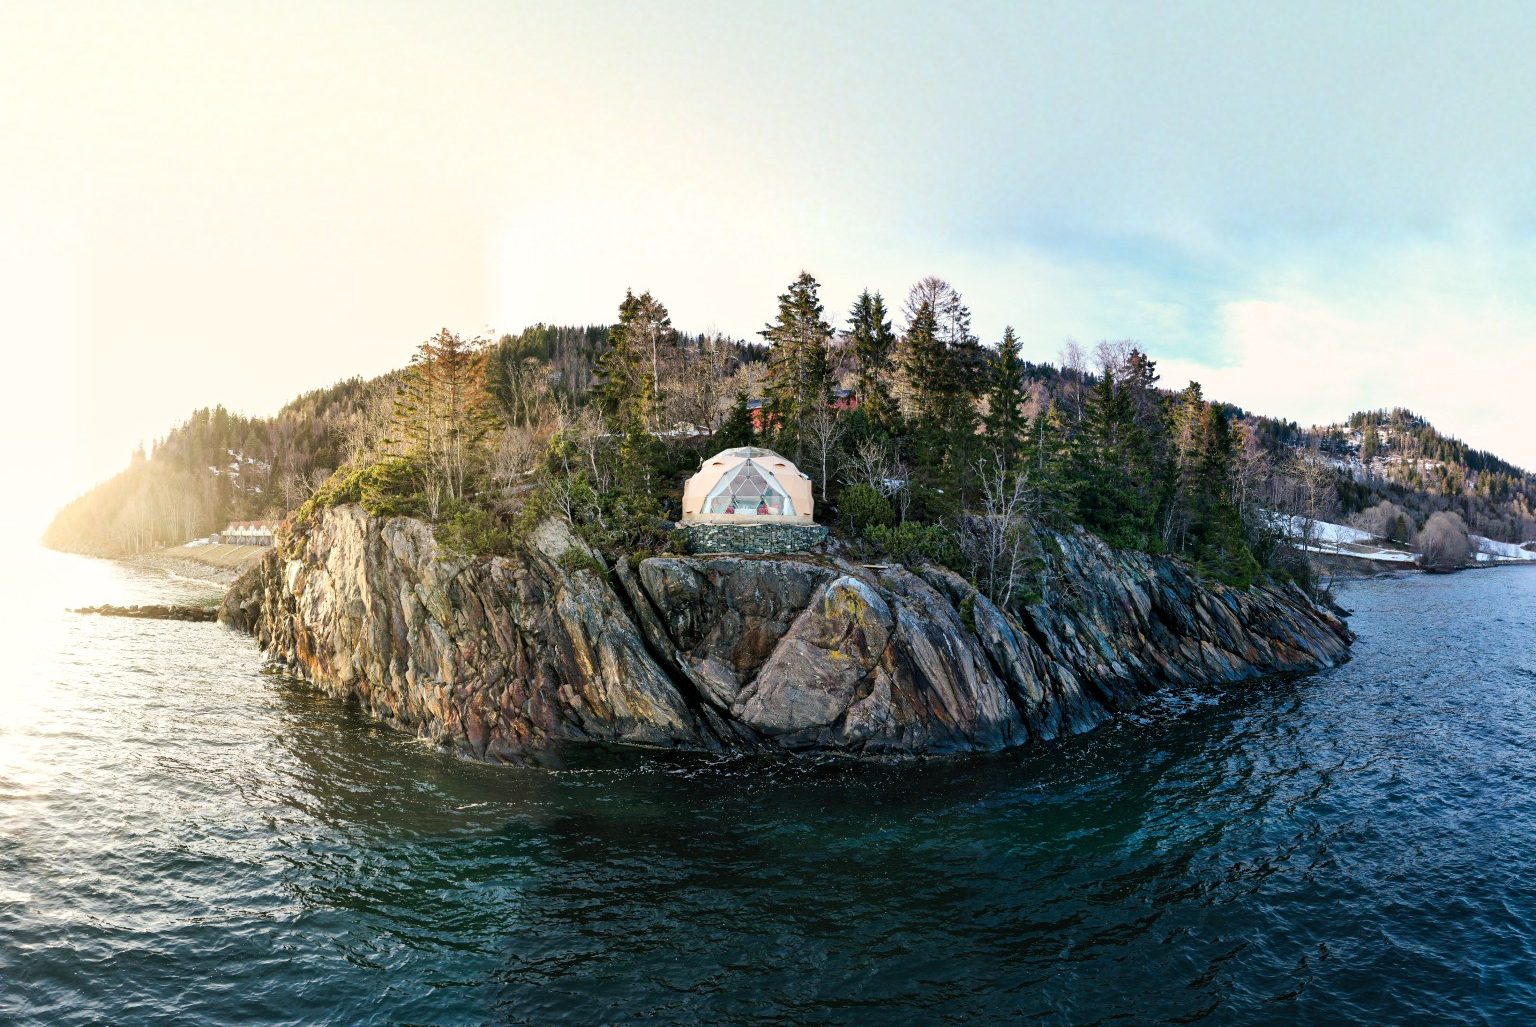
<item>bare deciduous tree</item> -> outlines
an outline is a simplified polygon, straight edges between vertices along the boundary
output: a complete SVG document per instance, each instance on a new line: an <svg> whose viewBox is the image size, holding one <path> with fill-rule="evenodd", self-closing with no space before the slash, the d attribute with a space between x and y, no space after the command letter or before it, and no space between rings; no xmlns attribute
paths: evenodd
<svg viewBox="0 0 1536 1027"><path fill-rule="evenodd" d="M1096 366L1099 374L1111 374L1117 382L1124 379L1135 345L1132 340L1124 339L1114 341L1102 340L1096 344L1094 353Z"/></svg>
<svg viewBox="0 0 1536 1027"><path fill-rule="evenodd" d="M979 487L980 511L967 517L960 539L961 550L974 569L973 576L981 589L994 603L1005 608L1012 604L1023 584L1033 547L1033 540L1029 517L1035 507L1035 498L1028 486L1028 475L1011 472L1000 451L978 459L975 466Z"/></svg>
<svg viewBox="0 0 1536 1027"><path fill-rule="evenodd" d="M1473 548L1464 521L1457 513L1449 511L1440 511L1431 515L1418 536L1419 564L1427 570L1442 571L1451 570L1464 566L1472 559Z"/></svg>
<svg viewBox="0 0 1536 1027"><path fill-rule="evenodd" d="M525 486L535 470L540 456L547 446L549 432L536 424L509 425L502 434L493 452L489 468L491 480L500 495L506 497Z"/></svg>
<svg viewBox="0 0 1536 1027"><path fill-rule="evenodd" d="M722 424L735 391L729 387L731 380L731 367L736 359L728 339L716 334L703 337L695 350L685 353L673 366L663 367L662 400L664 419L663 427L686 425L713 434Z"/></svg>
<svg viewBox="0 0 1536 1027"><path fill-rule="evenodd" d="M354 464L368 463L384 455L391 455L392 449L389 439L394 407L394 397L389 393L380 391L373 394L356 414L347 420L342 429L342 439L347 460Z"/></svg>
<svg viewBox="0 0 1536 1027"><path fill-rule="evenodd" d="M1357 513L1351 520L1353 525L1380 538L1402 542L1413 542L1412 518L1403 508L1389 500L1384 500L1374 506Z"/></svg>
<svg viewBox="0 0 1536 1027"><path fill-rule="evenodd" d="M839 444L846 431L846 422L839 412L825 403L803 419L802 428L821 486L820 501L826 501L828 481L837 475L839 455Z"/></svg>
<svg viewBox="0 0 1536 1027"><path fill-rule="evenodd" d="M499 376L497 394L502 404L506 421L511 425L527 424L540 420L552 398L553 388L553 372L548 362L534 357L524 357L501 367Z"/></svg>
<svg viewBox="0 0 1536 1027"><path fill-rule="evenodd" d="M890 501L900 521L905 521L911 498L910 480L912 472L910 467L901 460L892 446L880 440L871 438L863 440L855 447L846 464L847 473L846 482L866 484L880 495Z"/></svg>
<svg viewBox="0 0 1536 1027"><path fill-rule="evenodd" d="M1058 357L1060 369L1064 374L1063 388L1064 404L1076 425L1081 425L1084 413L1086 392L1085 385L1087 370L1086 356L1080 344L1070 337L1064 344Z"/></svg>
<svg viewBox="0 0 1536 1027"><path fill-rule="evenodd" d="M1291 481L1292 501L1284 507L1293 512L1294 535L1303 547L1314 546L1317 536L1317 524L1334 514L1338 508L1338 470L1321 447L1320 437L1313 435L1307 444L1295 451L1288 463L1287 474Z"/></svg>
<svg viewBox="0 0 1536 1027"><path fill-rule="evenodd" d="M1234 427L1234 462L1232 476L1233 499L1245 526L1251 531L1264 515L1261 504L1273 473L1273 462L1251 421L1244 420Z"/></svg>

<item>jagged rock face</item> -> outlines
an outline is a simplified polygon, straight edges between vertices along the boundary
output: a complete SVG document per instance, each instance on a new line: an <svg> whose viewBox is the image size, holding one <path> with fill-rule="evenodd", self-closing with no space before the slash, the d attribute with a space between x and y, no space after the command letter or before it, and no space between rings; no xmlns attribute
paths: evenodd
<svg viewBox="0 0 1536 1027"><path fill-rule="evenodd" d="M426 525L409 519L373 520L355 506L326 511L304 536L283 542L232 589L225 606L226 621L251 628L277 665L337 694L356 696L369 712L398 726L480 757L511 759L560 739L597 740L667 746L713 744L686 701L649 654L621 602L599 572L561 566L572 539L552 526L542 531L527 559L476 561L445 559Z"/></svg>
<svg viewBox="0 0 1536 1027"><path fill-rule="evenodd" d="M456 560L440 552L426 526L408 519L374 520L353 506L324 512L301 536L286 540L232 589L221 619L255 633L276 664L340 695L354 695L376 716L480 758L514 759L567 739L709 749L753 747L900 754L992 750L1086 730L1160 687L1317 669L1346 657L1350 635L1344 625L1293 589L1257 588L1245 592L1199 584L1179 562L1114 551L1088 536L1059 537L1048 580L1049 596L1017 618L999 609L959 576L940 568L865 567L820 557L658 557L603 573L567 530L549 522L518 559Z"/></svg>

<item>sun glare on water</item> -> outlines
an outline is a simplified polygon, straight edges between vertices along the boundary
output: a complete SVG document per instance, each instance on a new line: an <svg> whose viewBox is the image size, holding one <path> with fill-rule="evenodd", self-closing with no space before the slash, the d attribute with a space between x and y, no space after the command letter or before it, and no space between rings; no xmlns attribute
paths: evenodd
<svg viewBox="0 0 1536 1027"><path fill-rule="evenodd" d="M114 564L51 552L30 540L10 539L0 550L0 559L8 569L9 587L0 592L0 643L7 654L7 669L0 677L0 788L24 790L32 777L45 772L49 735L66 728L78 695L66 684L66 671L89 636L79 630L78 615L66 612L73 607L111 601L112 594L121 590Z"/></svg>

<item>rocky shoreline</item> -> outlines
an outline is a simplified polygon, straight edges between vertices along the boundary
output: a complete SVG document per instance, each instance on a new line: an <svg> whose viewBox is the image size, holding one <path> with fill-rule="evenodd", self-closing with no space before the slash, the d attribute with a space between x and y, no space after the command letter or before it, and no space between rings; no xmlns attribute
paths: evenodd
<svg viewBox="0 0 1536 1027"><path fill-rule="evenodd" d="M356 506L330 509L268 553L235 584L221 609L222 622L255 635L275 666L338 696L353 698L379 719L478 759L517 761L563 741L605 742L706 750L755 749L906 755L996 750L1084 731L1167 686L1230 683L1262 675L1318 670L1347 658L1352 635L1342 621L1292 588L1266 586L1243 591L1201 582L1179 561L1114 551L1088 535L1056 536L1051 571L1055 595L1016 618L1000 610L959 576L937 567L864 566L823 556L667 556L605 568L556 521L543 524L522 557L465 560L445 555L420 521L371 518Z"/></svg>
<svg viewBox="0 0 1536 1027"><path fill-rule="evenodd" d="M122 559L135 566L157 570L172 575L228 588L247 570L262 558L268 550L252 546L177 546L145 552Z"/></svg>
<svg viewBox="0 0 1536 1027"><path fill-rule="evenodd" d="M74 608L70 612L78 614L137 619L148 619L196 622L211 622L217 619L219 607L178 604L161 604L123 605L104 604L98 606Z"/></svg>

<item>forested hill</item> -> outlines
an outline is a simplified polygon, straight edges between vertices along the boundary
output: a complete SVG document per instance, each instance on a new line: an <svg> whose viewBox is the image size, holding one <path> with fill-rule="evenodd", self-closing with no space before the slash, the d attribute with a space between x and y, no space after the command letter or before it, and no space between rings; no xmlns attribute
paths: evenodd
<svg viewBox="0 0 1536 1027"><path fill-rule="evenodd" d="M399 371L369 380L354 378L300 395L271 417L246 417L217 406L198 410L145 452L135 452L125 470L72 501L58 513L44 535L44 543L55 548L97 555L126 555L181 542L216 531L232 520L279 518L306 499L351 453L387 421L396 397ZM492 348L493 384L512 417L525 416L516 407L535 394L553 396L569 405L591 389L594 365L609 336L608 326L539 326L499 339Z"/></svg>
<svg viewBox="0 0 1536 1027"><path fill-rule="evenodd" d="M1318 520L1389 521L1408 537L1440 514L1492 539L1519 543L1536 539L1536 483L1526 471L1460 442L1404 410L1359 413L1338 425L1307 429L1206 399L1196 383L1160 382L1154 359L1131 342L1101 343L1092 355L1071 344L1052 362L1027 362L1013 330L986 346L970 331L970 312L953 286L935 277L918 282L895 317L879 294L862 293L844 318L825 314L814 277L802 274L782 297L763 344L679 332L662 302L647 294L624 297L616 325L536 326L485 344L444 333L422 345L409 368L370 380L352 379L302 395L271 417L247 418L218 407L198 411L120 473L63 508L44 537L55 548L118 556L186 541L241 519L280 518L306 503L360 500L369 508L427 516L472 550L516 536L521 512L561 508L600 550L659 546L683 479L709 452L747 442L777 447L813 477L820 520L840 526L854 542L897 557L937 559L973 575L1003 575L987 589L1019 602L1036 587L1019 568L1036 566L1014 527L1032 520L1084 525L1118 546L1183 555L1232 582L1307 571L1294 558L1306 545L1274 537L1275 511Z"/></svg>
<svg viewBox="0 0 1536 1027"><path fill-rule="evenodd" d="M1355 413L1345 423L1318 429L1319 444L1339 466L1341 506L1346 513L1360 511L1386 500L1406 508L1419 522L1441 510L1459 513L1472 530L1495 540L1521 542L1536 539L1536 476L1489 452L1473 448L1457 438L1443 434L1421 416L1400 408Z"/></svg>
<svg viewBox="0 0 1536 1027"><path fill-rule="evenodd" d="M154 444L150 453L134 452L128 468L69 503L56 516L43 537L50 547L98 555L123 555L183 542L219 529L230 521L277 517L302 500L342 462L349 442L370 405L385 403L393 394L392 375L366 381L357 377L299 396L271 417L253 418L231 413L221 406L201 409Z"/></svg>

